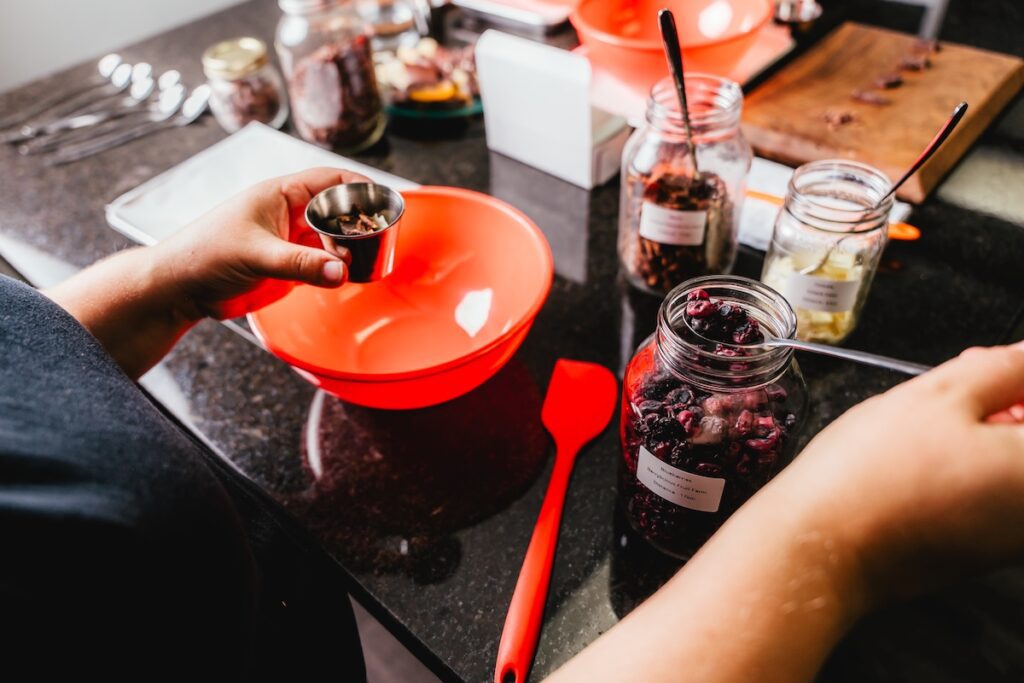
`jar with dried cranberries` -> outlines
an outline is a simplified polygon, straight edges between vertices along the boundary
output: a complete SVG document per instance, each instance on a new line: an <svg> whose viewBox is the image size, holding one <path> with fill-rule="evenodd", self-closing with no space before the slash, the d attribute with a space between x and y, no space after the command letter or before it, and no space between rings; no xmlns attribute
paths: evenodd
<svg viewBox="0 0 1024 683"><path fill-rule="evenodd" d="M790 348L760 346L766 331L773 337L793 338L796 331L796 316L783 296L760 282L737 276L710 276L692 279L673 290L660 307L656 332L642 344L627 368L623 384L621 431L623 458L620 470L620 500L625 516L640 535L664 553L688 559L742 504L790 462L807 401L806 386Z"/></svg>
<svg viewBox="0 0 1024 683"><path fill-rule="evenodd" d="M686 87L692 135L699 169L695 169L672 79L665 79L653 86L646 110L646 122L633 133L624 149L622 162L618 250L623 270L632 285L661 295L694 276L729 273L736 256L740 215L753 154L739 127L743 96L738 84L715 76L687 74Z"/></svg>

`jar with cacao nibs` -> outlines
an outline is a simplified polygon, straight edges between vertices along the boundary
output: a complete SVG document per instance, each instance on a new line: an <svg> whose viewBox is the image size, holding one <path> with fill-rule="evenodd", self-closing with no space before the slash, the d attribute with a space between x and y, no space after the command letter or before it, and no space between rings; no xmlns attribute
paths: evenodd
<svg viewBox="0 0 1024 683"><path fill-rule="evenodd" d="M353 0L277 0L284 14L278 24L275 43L284 74L291 103L293 124L301 137L316 144L349 153L360 151L376 143L383 133L386 121L375 74L369 27L356 11Z"/></svg>
<svg viewBox="0 0 1024 683"><path fill-rule="evenodd" d="M694 168L676 94L671 79L665 79L653 86L646 110L646 123L634 132L623 151L618 247L622 268L632 285L661 295L694 276L728 273L735 259L741 209L753 154L739 126L743 97L738 84L713 76L689 73L686 80L687 98L698 169Z"/></svg>
<svg viewBox="0 0 1024 683"><path fill-rule="evenodd" d="M660 306L656 332L641 345L628 366L624 377L620 429L623 457L620 468L619 495L624 515L640 535L664 553L688 559L748 499L790 462L807 403L806 385L789 348L759 346L767 331L773 337L792 338L796 331L796 316L782 295L761 283L738 276L707 276L688 281L672 291Z"/></svg>
<svg viewBox="0 0 1024 683"><path fill-rule="evenodd" d="M219 42L205 51L202 57L202 65L211 90L210 106L218 123L229 133L235 132L250 122L256 121L279 129L288 117L288 107L280 77L268 60L267 47L263 41L250 36Z"/></svg>

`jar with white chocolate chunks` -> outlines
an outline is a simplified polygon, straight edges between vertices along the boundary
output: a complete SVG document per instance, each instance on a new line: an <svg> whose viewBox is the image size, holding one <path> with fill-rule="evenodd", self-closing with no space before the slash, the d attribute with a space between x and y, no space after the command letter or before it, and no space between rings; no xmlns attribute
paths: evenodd
<svg viewBox="0 0 1024 683"><path fill-rule="evenodd" d="M736 276L709 276L688 281L671 292L661 305L655 334L642 343L628 366L624 377L621 422L622 455L619 494L624 516L643 538L666 554L684 558L691 556L741 505L791 461L806 406L806 386L790 348L761 346L767 331L772 337L792 338L796 327L796 316L781 295L760 282Z"/></svg>
<svg viewBox="0 0 1024 683"><path fill-rule="evenodd" d="M880 203L891 187L891 181L881 171L862 163L843 160L825 160L808 163L797 169L791 179L784 205L777 218L763 268L762 281L783 294L798 315L797 339L834 344L842 343L856 326L888 237L888 217L894 201L891 197Z"/></svg>
<svg viewBox="0 0 1024 683"><path fill-rule="evenodd" d="M686 83L688 106L697 162L695 169L676 93L670 78L658 82L652 89L646 112L646 122L633 133L623 151L618 244L620 263L630 283L644 291L664 294L691 277L729 272L736 256L740 214L753 154L739 127L743 98L739 85L718 77L688 73Z"/></svg>

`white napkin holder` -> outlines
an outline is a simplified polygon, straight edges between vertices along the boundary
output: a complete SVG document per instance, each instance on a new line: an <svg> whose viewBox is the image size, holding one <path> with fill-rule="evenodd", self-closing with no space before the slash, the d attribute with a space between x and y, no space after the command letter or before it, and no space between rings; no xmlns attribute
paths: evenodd
<svg viewBox="0 0 1024 683"><path fill-rule="evenodd" d="M586 58L570 52L491 29L485 32L477 43L475 52L485 119L487 145L491 149L588 190L607 181L618 172L623 148L631 132L624 118L591 107L591 67Z"/></svg>

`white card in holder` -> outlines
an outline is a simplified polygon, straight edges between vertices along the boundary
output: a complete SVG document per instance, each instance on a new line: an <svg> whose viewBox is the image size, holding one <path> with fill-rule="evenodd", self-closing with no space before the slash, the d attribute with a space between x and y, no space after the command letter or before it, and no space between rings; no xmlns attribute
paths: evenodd
<svg viewBox="0 0 1024 683"><path fill-rule="evenodd" d="M587 189L604 183L618 172L622 150L630 131L624 119L595 109L590 104L591 66L585 58L558 48L493 30L485 31L476 45L476 58L485 118L488 148Z"/></svg>

